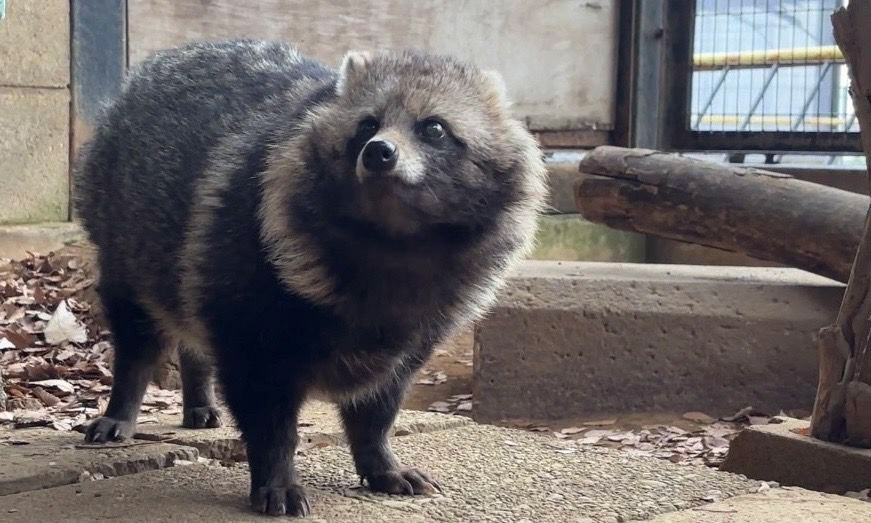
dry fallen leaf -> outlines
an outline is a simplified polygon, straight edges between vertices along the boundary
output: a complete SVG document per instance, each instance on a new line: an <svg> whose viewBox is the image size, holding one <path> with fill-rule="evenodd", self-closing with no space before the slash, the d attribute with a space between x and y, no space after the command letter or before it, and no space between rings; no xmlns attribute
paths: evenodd
<svg viewBox="0 0 871 523"><path fill-rule="evenodd" d="M32 381L31 384L38 385L42 387L53 388L69 394L75 392L75 387L69 382L65 380L61 379L46 379L48 380Z"/></svg>
<svg viewBox="0 0 871 523"><path fill-rule="evenodd" d="M45 328L44 333L46 342L52 345L58 345L68 341L76 343L84 343L88 340L87 331L84 325L82 325L71 311L65 299L59 303L52 316Z"/></svg>

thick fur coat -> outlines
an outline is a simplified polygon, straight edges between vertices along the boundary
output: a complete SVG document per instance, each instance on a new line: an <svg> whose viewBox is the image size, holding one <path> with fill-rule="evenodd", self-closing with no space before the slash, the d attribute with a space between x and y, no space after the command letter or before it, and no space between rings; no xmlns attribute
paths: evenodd
<svg viewBox="0 0 871 523"><path fill-rule="evenodd" d="M252 475L251 500L256 511L305 515L311 509L293 470L297 411L308 396L326 397L339 404L358 471L374 490L398 493L425 493L438 486L426 473L397 464L386 438L410 375L426 360L435 344L487 310L511 265L529 249L545 193L544 168L538 146L519 122L513 121L500 77L446 57L413 52L349 53L337 71L302 56L293 48L281 43L236 41L194 44L156 54L132 72L119 99L107 109L76 169L76 212L99 252L99 292L116 345L115 381L108 411L88 428L88 439L101 442L131 435L150 371L164 349L180 345L186 426L202 427L220 424L212 387L212 368L216 368L229 407L245 438Z"/></svg>

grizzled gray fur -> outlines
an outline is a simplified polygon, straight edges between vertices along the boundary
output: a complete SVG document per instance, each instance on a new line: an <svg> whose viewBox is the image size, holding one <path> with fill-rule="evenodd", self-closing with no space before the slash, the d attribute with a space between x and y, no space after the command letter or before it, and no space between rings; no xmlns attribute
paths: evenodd
<svg viewBox="0 0 871 523"><path fill-rule="evenodd" d="M221 423L213 389L214 374L221 381L226 402L246 441L251 474L250 500L255 510L271 514L307 515L311 508L293 466L299 408L308 397L333 400L340 410L358 473L373 491L422 495L440 487L426 472L399 464L386 439L410 378L441 340L485 312L509 269L529 249L545 194L544 169L539 149L530 134L512 117L500 77L450 58L415 52L348 53L337 71L306 58L286 44L251 41L194 44L156 54L132 72L119 99L107 109L76 168L76 211L99 252L99 295L115 341L115 380L107 412L88 427L87 440L100 442L130 437L151 371L163 351L179 347L182 371L185 427L215 427Z"/></svg>

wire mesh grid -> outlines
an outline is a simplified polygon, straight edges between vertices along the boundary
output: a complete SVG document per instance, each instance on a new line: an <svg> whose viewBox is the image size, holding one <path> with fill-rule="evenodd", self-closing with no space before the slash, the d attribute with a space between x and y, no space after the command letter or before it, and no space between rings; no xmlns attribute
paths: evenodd
<svg viewBox="0 0 871 523"><path fill-rule="evenodd" d="M833 40L830 14L847 0L696 0L696 12L694 38L690 129L694 131L765 131L819 133L859 132L848 91L849 82L841 54Z"/></svg>

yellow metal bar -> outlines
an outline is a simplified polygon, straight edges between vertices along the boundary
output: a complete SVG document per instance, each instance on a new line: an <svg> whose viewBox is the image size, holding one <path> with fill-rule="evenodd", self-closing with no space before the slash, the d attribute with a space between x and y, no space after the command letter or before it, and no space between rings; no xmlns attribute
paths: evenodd
<svg viewBox="0 0 871 523"><path fill-rule="evenodd" d="M774 127L781 127L790 128L794 121L795 116L783 115L755 115L750 118L749 125L762 125ZM728 126L736 126L741 124L746 118L746 116L738 115L705 115L699 120L698 125ZM804 118L802 127L838 127L845 125L845 119L840 117L816 116L808 116Z"/></svg>
<svg viewBox="0 0 871 523"><path fill-rule="evenodd" d="M780 65L806 65L821 64L825 62L844 63L844 58L838 46L828 46L775 49L718 53L696 53L693 58L693 65L695 70L714 70L729 66L733 68L744 67Z"/></svg>

